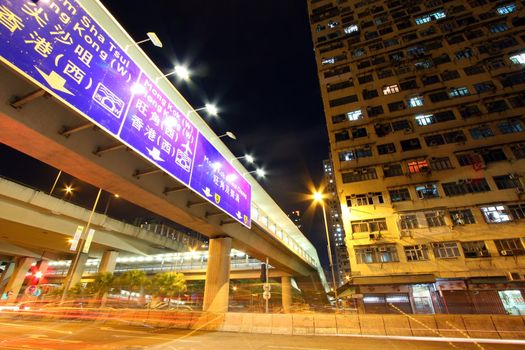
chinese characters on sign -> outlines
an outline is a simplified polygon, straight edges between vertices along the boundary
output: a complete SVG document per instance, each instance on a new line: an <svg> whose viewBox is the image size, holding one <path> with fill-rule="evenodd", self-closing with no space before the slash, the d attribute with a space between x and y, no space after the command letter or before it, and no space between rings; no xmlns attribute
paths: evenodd
<svg viewBox="0 0 525 350"><path fill-rule="evenodd" d="M0 0L0 58L36 81L93 122L141 154L150 161L170 174L244 225L250 228L251 196L251 186L198 130L189 120L164 94L79 4L77 0L55 0L35 2L28 0ZM210 172L208 165L219 161L223 166L221 171ZM135 86L140 86L141 93L137 92Z"/></svg>

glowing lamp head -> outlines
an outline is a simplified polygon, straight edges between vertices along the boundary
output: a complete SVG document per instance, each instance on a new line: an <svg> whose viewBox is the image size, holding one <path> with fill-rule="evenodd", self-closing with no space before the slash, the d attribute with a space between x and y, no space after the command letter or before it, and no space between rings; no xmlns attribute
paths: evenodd
<svg viewBox="0 0 525 350"><path fill-rule="evenodd" d="M43 277L43 275L42 271L38 271L34 274L35 278L39 279Z"/></svg>
<svg viewBox="0 0 525 350"><path fill-rule="evenodd" d="M187 81L190 77L190 72L187 67L179 65L178 65L174 67L174 71L177 76L183 80Z"/></svg>
<svg viewBox="0 0 525 350"><path fill-rule="evenodd" d="M71 185L67 185L64 189L64 190L66 193L67 194L72 194L73 192L73 187Z"/></svg>
<svg viewBox="0 0 525 350"><path fill-rule="evenodd" d="M152 32L148 32L147 35L149 39L153 44L154 46L162 48L163 46L162 42L161 41L158 37L156 33Z"/></svg>
<svg viewBox="0 0 525 350"><path fill-rule="evenodd" d="M219 111L216 105L207 103L206 105L205 103L205 108L208 114L212 116L217 116Z"/></svg>
<svg viewBox="0 0 525 350"><path fill-rule="evenodd" d="M249 155L245 155L245 157L244 157L247 162L251 164L252 163L254 163L255 159L254 160L253 156Z"/></svg>
<svg viewBox="0 0 525 350"><path fill-rule="evenodd" d="M262 178L264 178L266 175L266 173L264 169L259 168L259 169L256 170L257 177L258 176Z"/></svg>
<svg viewBox="0 0 525 350"><path fill-rule="evenodd" d="M318 202L322 201L323 199L323 194L319 192L315 192L313 195L314 200Z"/></svg>

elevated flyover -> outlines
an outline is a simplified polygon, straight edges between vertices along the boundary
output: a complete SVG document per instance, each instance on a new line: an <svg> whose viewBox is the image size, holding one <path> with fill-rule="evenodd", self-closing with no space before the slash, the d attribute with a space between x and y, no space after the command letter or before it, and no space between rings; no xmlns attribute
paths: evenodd
<svg viewBox="0 0 525 350"><path fill-rule="evenodd" d="M229 266L225 261L232 247L263 261L268 258L271 265L294 276L303 291L318 298L327 288L316 250L282 210L248 172L206 123L99 2L95 0L48 1L26 6L40 8L52 20L63 22L64 32L60 38L54 38L53 45L70 38L76 47L75 52L82 57L76 68L87 60L85 53L80 55L78 45L98 60L104 76L118 75L126 64L140 73L136 81L140 83L156 96L165 96L169 106L174 106L198 131L208 148L218 152L218 156L251 187L250 219L240 223L232 212L227 212L213 203L213 196L204 196L159 162L159 150L154 147L148 148L148 152L140 151L136 145L115 134L110 124L114 119L98 119L97 105L93 102L83 108L78 107L84 102L80 97L76 102L71 99L71 94L79 96L88 91L88 96L116 115L114 102L108 106L109 95L103 98L95 77L86 85L79 88L80 73L74 75L66 55L39 51L34 39L35 33L46 34L34 23L35 18L25 15L20 2L0 0L25 26L0 24L0 40L6 45L0 53L0 101L0 141L14 148L106 191L119 194L128 201L189 228L210 238L210 255L213 263L208 264L205 298L205 309L222 311L227 307ZM128 86L118 88L130 90L136 86L128 80ZM129 108L138 108L139 104L130 105L136 96L132 93ZM14 43L29 44L21 50ZM38 58L27 61L28 54ZM108 52L112 52L115 58L107 58Z"/></svg>

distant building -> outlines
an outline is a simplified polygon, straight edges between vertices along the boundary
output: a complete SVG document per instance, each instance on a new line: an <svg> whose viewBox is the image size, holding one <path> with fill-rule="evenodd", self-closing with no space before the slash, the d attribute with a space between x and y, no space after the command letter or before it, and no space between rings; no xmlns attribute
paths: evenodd
<svg viewBox="0 0 525 350"><path fill-rule="evenodd" d="M408 313L496 313L525 314L525 121L525 7L522 1L453 0L449 1L377 0L308 0L311 29L330 143L334 177L351 267L352 294L361 294L360 305L368 312L398 312L394 307Z"/></svg>
<svg viewBox="0 0 525 350"><path fill-rule="evenodd" d="M302 225L302 216L300 211L299 210L295 210L288 214L288 216L296 226L300 229L301 229Z"/></svg>
<svg viewBox="0 0 525 350"><path fill-rule="evenodd" d="M327 217L327 223L330 237L332 241L333 253L335 256L334 264L337 284L341 285L348 281L351 273L350 268L350 263L348 253L345 242L345 233L341 219L341 209L337 193L332 164L330 160L324 160L323 162L324 182L325 188L324 188Z"/></svg>

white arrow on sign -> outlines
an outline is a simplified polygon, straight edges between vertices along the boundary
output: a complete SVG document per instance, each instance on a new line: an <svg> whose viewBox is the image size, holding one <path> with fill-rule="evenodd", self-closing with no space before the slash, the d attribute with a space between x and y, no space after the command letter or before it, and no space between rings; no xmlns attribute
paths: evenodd
<svg viewBox="0 0 525 350"><path fill-rule="evenodd" d="M242 219L242 215L240 211L239 210L236 214L236 215L239 220Z"/></svg>
<svg viewBox="0 0 525 350"><path fill-rule="evenodd" d="M207 196L205 197L212 197L212 195L210 190L207 186L206 188L202 189L203 193Z"/></svg>

